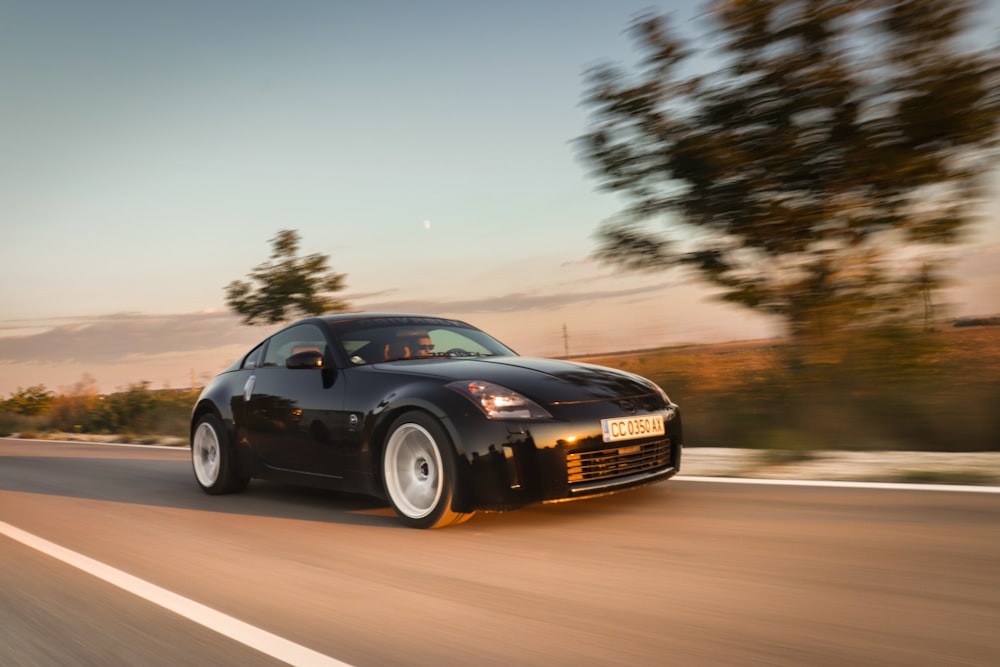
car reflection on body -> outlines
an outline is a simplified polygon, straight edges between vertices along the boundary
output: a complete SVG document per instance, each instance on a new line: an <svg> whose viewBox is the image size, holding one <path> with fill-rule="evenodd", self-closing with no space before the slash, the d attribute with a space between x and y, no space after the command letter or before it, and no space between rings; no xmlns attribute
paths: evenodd
<svg viewBox="0 0 1000 667"><path fill-rule="evenodd" d="M600 366L556 360L523 358L482 331L460 321L435 317L388 314L338 314L304 319L284 327L248 352L204 387L192 412L191 447L194 472L199 485L210 495L243 491L252 478L316 485L347 492L376 496L388 501L403 524L421 529L460 523L479 511L504 511L539 502L555 502L609 493L669 478L679 470L682 444L679 409L655 383L636 375Z"/></svg>

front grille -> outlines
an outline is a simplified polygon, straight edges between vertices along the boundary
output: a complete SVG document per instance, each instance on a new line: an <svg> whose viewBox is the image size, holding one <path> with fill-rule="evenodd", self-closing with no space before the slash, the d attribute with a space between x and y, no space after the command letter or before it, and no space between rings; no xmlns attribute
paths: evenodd
<svg viewBox="0 0 1000 667"><path fill-rule="evenodd" d="M667 467L670 463L671 444L669 437L661 440L639 444L621 443L614 447L602 450L571 453L567 455L567 472L570 485L601 480L606 480L638 474Z"/></svg>

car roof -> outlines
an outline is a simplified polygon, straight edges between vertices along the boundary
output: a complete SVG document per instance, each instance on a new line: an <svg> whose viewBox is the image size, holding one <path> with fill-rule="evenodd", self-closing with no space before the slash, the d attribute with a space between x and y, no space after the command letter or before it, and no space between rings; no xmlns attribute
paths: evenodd
<svg viewBox="0 0 1000 667"><path fill-rule="evenodd" d="M376 322L381 320L388 325L400 323L400 320L415 323L447 323L468 326L465 322L451 318L422 314L382 312L356 312L352 313L339 313L319 316L315 318L323 321L332 326L340 323L366 321Z"/></svg>
<svg viewBox="0 0 1000 667"><path fill-rule="evenodd" d="M390 317L428 317L427 315L408 313L378 312L350 312L348 313L339 313L316 316L320 319L329 322L349 321L363 319L376 319Z"/></svg>

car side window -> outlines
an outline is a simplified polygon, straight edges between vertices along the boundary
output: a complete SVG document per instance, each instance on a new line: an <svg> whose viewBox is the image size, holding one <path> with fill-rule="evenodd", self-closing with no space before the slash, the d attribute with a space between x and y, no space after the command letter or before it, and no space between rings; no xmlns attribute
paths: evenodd
<svg viewBox="0 0 1000 667"><path fill-rule="evenodd" d="M326 340L322 332L315 324L302 324L278 333L269 340L266 349L263 366L276 366L283 367L287 359L294 354L305 351L317 351L325 355Z"/></svg>
<svg viewBox="0 0 1000 667"><path fill-rule="evenodd" d="M243 362L242 368L247 369L252 369L262 365L261 362L262 354L265 344L261 343L246 356Z"/></svg>

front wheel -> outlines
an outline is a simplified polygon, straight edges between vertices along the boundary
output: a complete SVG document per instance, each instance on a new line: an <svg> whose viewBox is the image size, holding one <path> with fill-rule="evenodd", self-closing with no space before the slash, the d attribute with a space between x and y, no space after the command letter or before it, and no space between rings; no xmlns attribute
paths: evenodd
<svg viewBox="0 0 1000 667"><path fill-rule="evenodd" d="M229 444L227 435L220 419L213 414L206 414L199 419L192 433L191 448L193 469L197 482L206 493L216 495L238 492L244 490L249 482L249 478L238 474L234 454Z"/></svg>
<svg viewBox="0 0 1000 667"><path fill-rule="evenodd" d="M471 518L472 514L455 512L451 507L456 485L455 455L449 438L443 428L433 417L421 412L411 412L402 415L394 421L390 428L383 455L383 480L386 494L396 514L405 525L416 528L436 528L461 523Z"/></svg>

